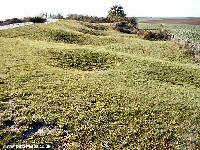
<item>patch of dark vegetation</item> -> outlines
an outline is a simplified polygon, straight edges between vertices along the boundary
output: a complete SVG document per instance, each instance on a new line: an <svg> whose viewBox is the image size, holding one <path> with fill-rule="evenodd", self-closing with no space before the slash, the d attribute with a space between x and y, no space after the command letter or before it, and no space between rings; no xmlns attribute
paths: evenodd
<svg viewBox="0 0 200 150"><path fill-rule="evenodd" d="M3 113L4 111L8 110L11 106L12 104L13 106L12 100L8 100L8 101L3 102L5 101L0 101L0 113L2 113L5 115L5 113ZM14 110L15 109L12 109L12 113Z"/></svg>
<svg viewBox="0 0 200 150"><path fill-rule="evenodd" d="M8 93L0 93L0 101L3 102L8 102L11 98L12 100L12 95L11 97Z"/></svg>
<svg viewBox="0 0 200 150"><path fill-rule="evenodd" d="M34 121L29 125L29 129L25 131L22 135L22 140L26 140L27 139L35 133L40 129L44 127L45 126L44 122L38 121Z"/></svg>
<svg viewBox="0 0 200 150"><path fill-rule="evenodd" d="M137 34L140 36L142 36L143 39L152 41L156 41L160 40L164 41L169 40L171 39L171 35L169 31L165 30L138 30Z"/></svg>
<svg viewBox="0 0 200 150"><path fill-rule="evenodd" d="M102 36L106 35L101 32L102 31L91 29L82 28L78 31L84 33L84 34L88 34L98 36Z"/></svg>
<svg viewBox="0 0 200 150"><path fill-rule="evenodd" d="M65 136L68 136L69 129L68 125L63 125L62 130L63 130L63 134L61 135Z"/></svg>
<svg viewBox="0 0 200 150"><path fill-rule="evenodd" d="M107 31L108 29L108 27L104 25L97 24L85 23L81 23L86 27L88 28L83 28L79 29L79 32L81 32L85 34L88 34L98 36L103 36L106 34L101 31Z"/></svg>
<svg viewBox="0 0 200 150"><path fill-rule="evenodd" d="M123 33L131 34L135 33L135 30L138 29L138 23L136 18L134 17L123 17L123 19L118 22L118 19L114 19L113 21L118 23L115 24L115 29Z"/></svg>
<svg viewBox="0 0 200 150"><path fill-rule="evenodd" d="M124 21L122 22L116 23L115 28L117 30L123 33L132 34L133 34L135 29L136 29L136 27L126 21Z"/></svg>
<svg viewBox="0 0 200 150"><path fill-rule="evenodd" d="M148 76L150 78L154 80L158 80L162 82L166 82L170 83L174 85L181 85L183 86L187 84L190 85L192 85L198 88L200 87L200 72L199 74L198 70L190 70L184 69L180 67L181 68L176 68L172 66L154 66L151 70L147 70L146 73Z"/></svg>
<svg viewBox="0 0 200 150"><path fill-rule="evenodd" d="M0 127L1 130L7 128L8 128L15 125L16 124L15 121L11 120L4 120L2 123L2 125Z"/></svg>
<svg viewBox="0 0 200 150"><path fill-rule="evenodd" d="M5 21L0 21L0 26L2 26L16 23L20 23L24 22L22 19L14 18L10 19L6 19Z"/></svg>
<svg viewBox="0 0 200 150"><path fill-rule="evenodd" d="M57 118L51 121L46 123L45 126L49 128L50 130L56 128L54 127L58 127L58 119Z"/></svg>
<svg viewBox="0 0 200 150"><path fill-rule="evenodd" d="M23 21L26 22L40 23L42 23L46 22L46 19L41 17L26 17L28 18L24 18Z"/></svg>
<svg viewBox="0 0 200 150"><path fill-rule="evenodd" d="M4 139L4 136L2 135L0 135L0 141Z"/></svg>
<svg viewBox="0 0 200 150"><path fill-rule="evenodd" d="M96 30L101 30L105 31L108 30L108 27L104 25L96 24L91 24L87 23L83 25L87 26L86 27Z"/></svg>
<svg viewBox="0 0 200 150"><path fill-rule="evenodd" d="M0 103L0 107L1 111L0 112L2 112L6 110L7 108L8 110L8 106L6 104L2 103Z"/></svg>
<svg viewBox="0 0 200 150"><path fill-rule="evenodd" d="M22 19L17 18L7 19L4 21L0 21L0 26L2 26L18 23L29 22L38 23L42 23L46 22L46 19L42 17L36 16L38 17L26 17Z"/></svg>
<svg viewBox="0 0 200 150"><path fill-rule="evenodd" d="M189 49L188 48L185 52L184 50L184 54L186 57L195 58L195 52L193 50ZM179 48L182 49L184 47L181 45L179 45Z"/></svg>
<svg viewBox="0 0 200 150"><path fill-rule="evenodd" d="M193 49L186 49L183 53L185 57L186 55L187 59L188 57L191 58L192 61L197 64L200 64L200 48L199 50Z"/></svg>
<svg viewBox="0 0 200 150"><path fill-rule="evenodd" d="M4 121L3 122L4 126L6 127L10 127L14 125L15 125L15 121L11 120L6 120Z"/></svg>
<svg viewBox="0 0 200 150"><path fill-rule="evenodd" d="M80 34L70 33L72 32L66 32L58 30L59 31L55 31L51 33L50 34L51 38L56 41L61 42L69 43L74 44L80 44L84 43L87 39L84 35Z"/></svg>
<svg viewBox="0 0 200 150"><path fill-rule="evenodd" d="M0 79L0 85L3 84L5 84L5 82Z"/></svg>
<svg viewBox="0 0 200 150"><path fill-rule="evenodd" d="M26 126L27 124L27 120L21 120L23 121L19 121L18 124L20 126Z"/></svg>
<svg viewBox="0 0 200 150"><path fill-rule="evenodd" d="M54 61L51 62L51 65L60 67L64 68L68 67L69 68L73 68L84 71L103 70L105 70L110 67L113 62L114 62L116 58L113 56L109 54L104 53L100 53L86 50L73 50L75 51L59 52L54 52L56 51L50 52L50 59Z"/></svg>

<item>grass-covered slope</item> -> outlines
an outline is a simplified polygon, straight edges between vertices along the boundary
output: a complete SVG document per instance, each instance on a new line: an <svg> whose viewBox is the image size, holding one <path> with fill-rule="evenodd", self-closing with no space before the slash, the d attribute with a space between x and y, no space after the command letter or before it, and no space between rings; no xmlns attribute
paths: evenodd
<svg viewBox="0 0 200 150"><path fill-rule="evenodd" d="M107 24L99 25L73 21L60 21L56 23L25 27L0 31L0 122L0 145L16 143L55 143L55 145L62 145L66 142L69 149L79 149L83 148L98 149L152 149L156 147L159 149L166 149L170 147L177 149L198 149L200 145L200 126L199 122L200 118L200 67L194 63L184 55L184 50L179 48L179 46L169 41L147 41L132 35L121 34L115 31Z"/></svg>

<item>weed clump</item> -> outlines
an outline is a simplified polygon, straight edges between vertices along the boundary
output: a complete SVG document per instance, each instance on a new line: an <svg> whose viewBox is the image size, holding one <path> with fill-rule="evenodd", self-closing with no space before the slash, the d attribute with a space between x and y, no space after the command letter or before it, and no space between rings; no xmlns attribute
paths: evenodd
<svg viewBox="0 0 200 150"><path fill-rule="evenodd" d="M42 23L46 22L46 19L42 17L28 17L23 19L24 21L25 22L29 22L38 23Z"/></svg>
<svg viewBox="0 0 200 150"><path fill-rule="evenodd" d="M123 33L132 34L134 29L134 26L133 26L129 23L125 21L117 23L116 22L115 29Z"/></svg>
<svg viewBox="0 0 200 150"><path fill-rule="evenodd" d="M163 30L147 30L143 31L139 30L138 33L138 35L141 35L143 39L152 41L156 41L160 40L164 41L169 40L171 39L171 35L170 35L169 31L165 30L161 31Z"/></svg>
<svg viewBox="0 0 200 150"><path fill-rule="evenodd" d="M7 19L4 21L0 21L0 26L2 26L16 23L21 23L24 21L21 19L17 18L13 18L11 19Z"/></svg>

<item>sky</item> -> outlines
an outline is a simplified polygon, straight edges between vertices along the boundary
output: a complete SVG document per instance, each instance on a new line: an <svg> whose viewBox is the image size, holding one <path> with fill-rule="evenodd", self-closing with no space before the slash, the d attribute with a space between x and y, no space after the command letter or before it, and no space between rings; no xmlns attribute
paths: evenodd
<svg viewBox="0 0 200 150"><path fill-rule="evenodd" d="M71 14L80 14L96 16L101 17L106 17L109 10L113 5L121 5L124 9L125 13L129 16L142 17L200 17L200 0L1 0L0 5L0 20L16 17L20 17L18 18L29 16L35 16L43 12L54 13L60 13L64 15Z"/></svg>

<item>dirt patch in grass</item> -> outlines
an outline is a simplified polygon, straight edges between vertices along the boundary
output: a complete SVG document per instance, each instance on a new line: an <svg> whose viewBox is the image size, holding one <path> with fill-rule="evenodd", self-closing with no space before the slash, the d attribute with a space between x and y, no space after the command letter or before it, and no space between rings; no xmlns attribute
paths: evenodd
<svg viewBox="0 0 200 150"><path fill-rule="evenodd" d="M36 121L37 122L32 122L29 126L28 130L25 131L22 136L22 139L25 140L27 139L35 133L40 129L44 127L44 122Z"/></svg>

